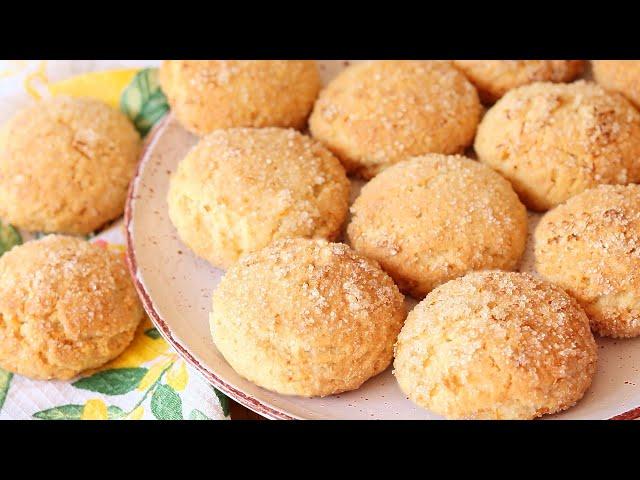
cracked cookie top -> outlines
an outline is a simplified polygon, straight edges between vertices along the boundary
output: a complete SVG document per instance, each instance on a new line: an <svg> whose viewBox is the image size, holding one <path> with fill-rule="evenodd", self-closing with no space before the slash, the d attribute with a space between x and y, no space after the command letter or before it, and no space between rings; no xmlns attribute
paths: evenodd
<svg viewBox="0 0 640 480"><path fill-rule="evenodd" d="M128 185L134 173L141 147L140 137L129 119L122 113L97 100L60 96L40 101L20 111L0 129L0 219L29 231L57 232L76 234L87 234L123 214Z"/></svg>
<svg viewBox="0 0 640 480"><path fill-rule="evenodd" d="M334 239L339 233L347 213L350 185L340 161L318 142L292 129L270 128L238 128L215 131L202 139L184 158L171 178L168 195L169 215L181 238L196 254L206 259L215 266L226 268L247 252L258 250L276 239L297 237Z"/></svg>
<svg viewBox="0 0 640 480"><path fill-rule="evenodd" d="M622 95L606 91L596 84L579 81L571 84L537 83L511 90L487 112L479 127L475 143L475 149L479 159L498 171L511 182L524 203L533 210L545 211L583 191L601 184L625 184L640 181L640 114Z"/></svg>
<svg viewBox="0 0 640 480"><path fill-rule="evenodd" d="M640 335L640 263L640 185L602 185L577 195L548 213L542 218L535 231L535 258L537 271L547 279L559 285L578 299L589 316L593 329L601 335L617 337L631 337Z"/></svg>

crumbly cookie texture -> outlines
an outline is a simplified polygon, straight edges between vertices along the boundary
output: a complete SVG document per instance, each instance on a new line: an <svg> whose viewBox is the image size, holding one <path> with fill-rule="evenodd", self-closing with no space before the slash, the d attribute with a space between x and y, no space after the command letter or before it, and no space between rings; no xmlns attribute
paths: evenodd
<svg viewBox="0 0 640 480"><path fill-rule="evenodd" d="M486 163L507 178L526 205L535 211L545 211L558 205L576 194L600 184L625 184L640 181L640 114L622 95L608 92L596 84L580 81L570 84L537 83L511 90L487 112L479 127L475 142L475 149L480 161Z"/></svg>
<svg viewBox="0 0 640 480"><path fill-rule="evenodd" d="M78 238L58 235L50 235L14 248L0 258L0 367L15 373L36 379L68 379L87 369L96 368L119 355L130 343L143 316L143 312L123 259L120 255Z"/></svg>
<svg viewBox="0 0 640 480"><path fill-rule="evenodd" d="M450 62L416 61L375 61L349 66L322 91L309 120L310 131L314 137L322 141L341 159L347 170L369 179L387 167L409 157L428 153L459 154L472 143L482 108L475 88Z"/></svg>
<svg viewBox="0 0 640 480"><path fill-rule="evenodd" d="M359 388L363 382L386 369L392 360L393 346L406 315L402 296L390 277L384 273L374 261L361 257L346 245L322 240L289 239L275 242L265 249L245 256L227 271L213 295L213 307L210 317L212 337L218 349L237 373L260 386L279 393L309 397L329 395Z"/></svg>
<svg viewBox="0 0 640 480"><path fill-rule="evenodd" d="M242 129L217 130L201 140L180 164L171 179L168 195L169 215L181 238L196 254L206 259L215 266L227 268L245 253L260 249L276 239L297 237L334 239L339 233L348 211L350 184L339 161L318 142L292 129L269 128L259 129Z"/></svg>
<svg viewBox="0 0 640 480"><path fill-rule="evenodd" d="M389 168L365 185L351 209L352 217L347 230L349 242L361 254L377 260L403 290L420 299L438 285L473 270L494 269L513 270L524 252L527 234L527 216L525 207L519 200L508 181L486 166L465 157L431 154L401 162Z"/></svg>
<svg viewBox="0 0 640 480"><path fill-rule="evenodd" d="M594 79L605 88L609 90L618 92L624 95L628 99L640 110L640 60L599 60L597 61L592 61L593 73Z"/></svg>
<svg viewBox="0 0 640 480"><path fill-rule="evenodd" d="M87 234L123 214L127 190L138 160L141 144L139 134L126 116L100 101L86 98L54 97L34 104L20 111L0 129L0 219L28 231L61 232L75 234Z"/></svg>
<svg viewBox="0 0 640 480"><path fill-rule="evenodd" d="M544 215L535 232L535 256L536 268L541 275L559 285L578 299L590 318L593 330L603 336L620 337L632 337L640 335L640 185L622 186L601 186L584 192Z"/></svg>
<svg viewBox="0 0 640 480"><path fill-rule="evenodd" d="M460 69L476 87L483 102L490 104L495 102L510 90L517 87L536 82L569 82L578 77L584 70L585 62L580 60L455 60L454 65Z"/></svg>
<svg viewBox="0 0 640 480"><path fill-rule="evenodd" d="M160 74L161 86L169 101L172 111L184 127L198 135L204 135L218 128L245 127L282 127L303 128L321 87L319 71L315 61L303 60L167 60L161 65Z"/></svg>
<svg viewBox="0 0 640 480"><path fill-rule="evenodd" d="M597 349L586 315L575 300L558 287L526 274L510 272L474 272L434 289L410 314L398 338L393 371L402 389L416 404L452 419L529 419L561 411L570 407L580 400L590 385L596 369Z"/></svg>

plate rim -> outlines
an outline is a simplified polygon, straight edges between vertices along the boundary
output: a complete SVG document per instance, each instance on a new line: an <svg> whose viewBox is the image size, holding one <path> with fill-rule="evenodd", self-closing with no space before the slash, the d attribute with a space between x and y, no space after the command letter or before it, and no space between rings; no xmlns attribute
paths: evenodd
<svg viewBox="0 0 640 480"><path fill-rule="evenodd" d="M135 171L128 188L125 206L124 219L124 231L126 243L126 262L130 276L145 310L150 319L166 341L171 345L182 358L195 368L215 387L245 407L269 419L284 420L301 420L303 417L293 416L283 410L265 403L256 397L250 395L228 384L195 358L174 336L168 324L155 308L152 298L138 275L136 255L133 245L133 235L130 227L133 219L133 201L136 194L142 168L146 163L159 134L163 131L173 118L173 114L169 110L154 126L145 139ZM634 420L640 418L640 405L636 407L609 418L607 420Z"/></svg>
<svg viewBox="0 0 640 480"><path fill-rule="evenodd" d="M139 159L128 189L125 206L124 219L124 225L126 245L126 262L128 270L144 309L152 322L164 338L177 352L182 358L195 368L215 387L242 405L257 413L270 419L294 420L299 418L264 403L255 397L249 395L228 384L203 365L174 337L170 327L155 308L152 298L138 275L138 271L136 255L133 245L133 235L130 227L133 219L133 201L137 191L137 187L143 165L147 162L158 135L163 131L170 122L173 115L169 112L154 126L145 139Z"/></svg>

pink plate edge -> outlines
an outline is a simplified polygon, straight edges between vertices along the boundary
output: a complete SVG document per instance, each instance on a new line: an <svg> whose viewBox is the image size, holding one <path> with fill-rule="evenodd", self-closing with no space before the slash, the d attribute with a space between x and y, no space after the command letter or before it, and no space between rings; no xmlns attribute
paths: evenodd
<svg viewBox="0 0 640 480"><path fill-rule="evenodd" d="M269 419L294 420L299 418L290 415L285 412L268 405L228 384L203 365L183 346L174 337L168 325L155 308L152 300L144 285L139 278L136 258L130 226L133 214L132 202L135 196L140 172L142 167L146 162L155 139L164 129L172 114L168 113L160 120L146 137L139 162L129 186L125 205L124 222L126 242L126 261L130 275L146 312L155 326L160 332L164 338L177 352L182 358L195 368L215 387L245 407ZM634 420L640 417L640 406L614 416L608 420Z"/></svg>

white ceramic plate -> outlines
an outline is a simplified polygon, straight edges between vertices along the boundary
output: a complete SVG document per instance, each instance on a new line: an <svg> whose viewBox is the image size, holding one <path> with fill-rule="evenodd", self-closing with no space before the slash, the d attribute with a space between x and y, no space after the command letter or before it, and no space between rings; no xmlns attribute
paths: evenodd
<svg viewBox="0 0 640 480"><path fill-rule="evenodd" d="M365 383L359 390L321 399L310 399L279 395L260 388L237 375L217 350L209 335L208 316L211 295L223 273L197 257L180 241L167 213L166 197L169 176L197 139L185 130L169 114L151 133L130 190L125 217L129 267L145 309L158 329L183 357L194 366L215 386L245 406L269 418L289 419L437 419L441 417L414 405L400 391L390 369ZM640 338L633 340L599 340L599 361L597 374L592 386L578 405L561 414L549 417L556 419L584 419L637 418L640 414ZM320 61L324 82L346 65L346 61ZM531 270L531 241L522 266L522 270ZM531 232L539 217L531 214Z"/></svg>

